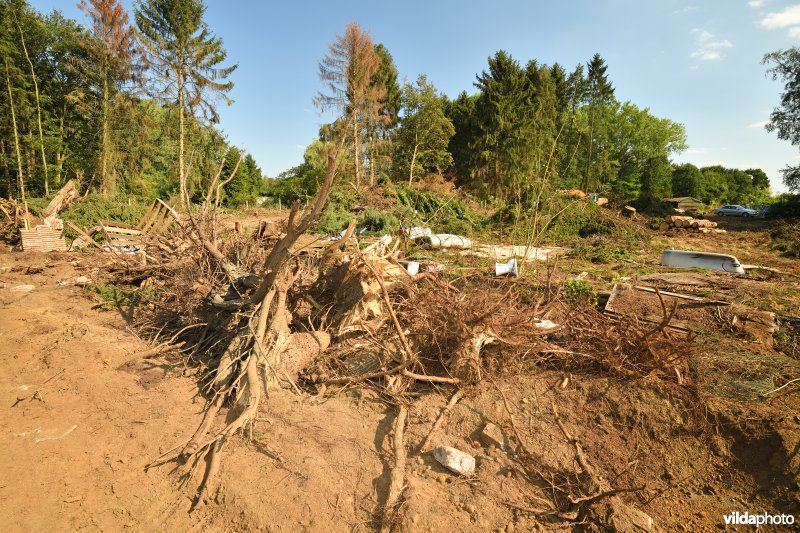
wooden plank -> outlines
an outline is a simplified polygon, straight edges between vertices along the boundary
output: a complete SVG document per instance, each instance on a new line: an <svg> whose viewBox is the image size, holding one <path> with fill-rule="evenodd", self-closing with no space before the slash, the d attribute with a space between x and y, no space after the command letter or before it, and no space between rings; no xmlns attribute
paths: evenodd
<svg viewBox="0 0 800 533"><path fill-rule="evenodd" d="M148 210L136 226L136 228L141 230L145 222L150 215L153 209L156 204L157 203L153 202L148 209Z"/></svg>
<svg viewBox="0 0 800 533"><path fill-rule="evenodd" d="M102 252L103 247L99 244L88 234L76 225L71 222L67 221L67 225L80 234L85 240L101 250Z"/></svg>
<svg viewBox="0 0 800 533"><path fill-rule="evenodd" d="M156 207L155 211L151 214L150 218L146 221L142 227L142 233L148 233L155 224L161 215L162 208L161 205L154 201L154 206Z"/></svg>
<svg viewBox="0 0 800 533"><path fill-rule="evenodd" d="M110 232L123 235L142 235L142 231L135 229L130 229L126 227L118 227L114 225L108 224L103 224L107 232Z"/></svg>
<svg viewBox="0 0 800 533"><path fill-rule="evenodd" d="M98 223L106 227L116 227L129 229L134 230L139 230L134 226L119 222L113 221L99 220Z"/></svg>

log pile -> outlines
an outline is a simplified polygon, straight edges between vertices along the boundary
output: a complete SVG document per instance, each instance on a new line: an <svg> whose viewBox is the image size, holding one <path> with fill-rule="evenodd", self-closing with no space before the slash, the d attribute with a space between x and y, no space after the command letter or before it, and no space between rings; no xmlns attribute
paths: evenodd
<svg viewBox="0 0 800 533"><path fill-rule="evenodd" d="M717 223L712 221L701 219L696 219L690 216L675 215L671 215L665 217L659 226L659 230L664 231L671 229L683 229L700 233L726 233L726 230L717 228Z"/></svg>

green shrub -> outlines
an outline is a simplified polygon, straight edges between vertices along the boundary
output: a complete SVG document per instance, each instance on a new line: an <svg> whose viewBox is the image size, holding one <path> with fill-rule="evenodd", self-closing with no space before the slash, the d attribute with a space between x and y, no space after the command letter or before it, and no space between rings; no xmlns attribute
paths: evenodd
<svg viewBox="0 0 800 533"><path fill-rule="evenodd" d="M604 237L600 237L584 242L578 242L570 252L569 256L576 259L587 261L597 264L616 263L631 258L630 250L630 246L626 244L620 244L614 239Z"/></svg>
<svg viewBox="0 0 800 533"><path fill-rule="evenodd" d="M406 208L407 215L413 215L412 210L429 226L437 233L449 233L465 235L471 235L485 228L488 222L485 218L471 210L464 201L455 196L445 197L429 191L420 191L404 185L398 185L395 189L395 196L399 205ZM411 217L401 217L407 220Z"/></svg>
<svg viewBox="0 0 800 533"><path fill-rule="evenodd" d="M122 309L132 309L146 302L156 294L153 291L125 285L117 285L95 284L89 286L88 289L94 292L100 300L102 308L107 310Z"/></svg>
<svg viewBox="0 0 800 533"><path fill-rule="evenodd" d="M113 221L131 225L137 225L151 205L152 200L144 200L131 197L122 197L122 196L107 198L100 195L90 195L60 214L61 219L72 222L82 228L89 229L96 225L99 220ZM64 234L69 238L77 238L77 233L67 226Z"/></svg>
<svg viewBox="0 0 800 533"><path fill-rule="evenodd" d="M396 233L400 225L400 221L392 212L381 212L370 208L362 212L359 216L357 226L359 229L364 228L369 232L374 233Z"/></svg>
<svg viewBox="0 0 800 533"><path fill-rule="evenodd" d="M566 281L564 285L564 292L565 299L569 302L576 302L583 299L596 297L594 291L587 281L572 279Z"/></svg>
<svg viewBox="0 0 800 533"><path fill-rule="evenodd" d="M777 202L770 205L766 213L766 218L776 219L781 218L800 217L800 194L783 194Z"/></svg>
<svg viewBox="0 0 800 533"><path fill-rule="evenodd" d="M675 208L668 202L661 200L649 199L645 198L636 200L630 204L632 206L636 208L638 212L647 214L656 217L662 218L666 216L675 214Z"/></svg>
<svg viewBox="0 0 800 533"><path fill-rule="evenodd" d="M770 247L788 257L800 258L800 222L793 224L784 224L772 230L770 234L772 242Z"/></svg>

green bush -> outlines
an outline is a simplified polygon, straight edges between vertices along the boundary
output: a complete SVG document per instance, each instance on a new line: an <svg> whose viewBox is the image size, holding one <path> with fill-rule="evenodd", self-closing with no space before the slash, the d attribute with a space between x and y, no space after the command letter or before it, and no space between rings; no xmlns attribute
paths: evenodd
<svg viewBox="0 0 800 533"><path fill-rule="evenodd" d="M398 185L395 189L395 196L400 206L407 208L406 213L414 215L408 211L413 210L426 225L430 226L436 233L449 233L465 235L471 235L485 228L488 222L485 218L471 210L464 201L455 196L446 197L427 191L420 191L404 185ZM400 218L408 219L408 216Z"/></svg>
<svg viewBox="0 0 800 533"><path fill-rule="evenodd" d="M107 198L100 195L90 195L60 214L63 220L72 222L82 228L89 229L96 225L99 220L115 221L131 225L136 225L146 213L150 206L152 201L123 196ZM66 225L64 234L69 238L77 238L77 233Z"/></svg>
<svg viewBox="0 0 800 533"><path fill-rule="evenodd" d="M396 233L400 225L400 221L392 212L382 212L372 209L367 209L359 215L357 226L359 229L364 228L369 232L374 233Z"/></svg>
<svg viewBox="0 0 800 533"><path fill-rule="evenodd" d="M565 281L564 289L565 293L564 295L566 300L573 303L584 299L596 297L594 291L589 283L584 280L577 280L574 279Z"/></svg>
<svg viewBox="0 0 800 533"><path fill-rule="evenodd" d="M669 202L645 198L636 200L630 204L632 206L636 208L638 212L647 214L656 217L662 218L666 216L675 214L675 209Z"/></svg>
<svg viewBox="0 0 800 533"><path fill-rule="evenodd" d="M800 258L800 222L793 224L784 224L772 230L770 234L772 242L770 247L788 257Z"/></svg>
<svg viewBox="0 0 800 533"><path fill-rule="evenodd" d="M631 258L630 249L629 245L619 243L614 239L604 237L600 237L584 242L580 242L576 244L569 254L570 257L581 260L588 261L592 263L599 264L616 263Z"/></svg>
<svg viewBox="0 0 800 533"><path fill-rule="evenodd" d="M775 219L781 218L800 217L800 194L783 194L777 202L770 205L766 213L766 218Z"/></svg>

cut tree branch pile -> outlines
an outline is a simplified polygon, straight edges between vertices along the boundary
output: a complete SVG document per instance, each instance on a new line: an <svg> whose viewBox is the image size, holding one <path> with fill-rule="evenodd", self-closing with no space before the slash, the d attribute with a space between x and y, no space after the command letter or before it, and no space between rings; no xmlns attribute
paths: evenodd
<svg viewBox="0 0 800 533"><path fill-rule="evenodd" d="M156 345L153 356L168 350L177 351L196 369L206 405L201 421L190 438L154 461L150 467L177 462L183 483L191 481L199 471L194 506L215 495L224 447L234 436L251 434L269 395L314 392L325 395L328 389L369 383L395 411L390 486L378 520L385 532L402 523L406 459L411 447L405 440L405 424L418 393L436 387L450 388L451 408L463 395L463 389L534 364L563 369L608 373L627 378L655 375L670 380L686 372L687 341L671 337L667 328L674 312L665 305L663 320L657 325L625 321L564 300L550 270L543 281L465 275L448 281L446 273L412 277L401 265L400 247L389 235L365 247L353 235L354 224L341 240L321 246L298 245L301 237L321 216L336 174L336 151L331 151L326 178L316 198L303 212L296 202L280 231L265 232L262 224L253 236L220 232L216 212L216 191L210 191L202 208L183 217L169 240L149 247L156 260L143 265L120 261L107 269L117 282L126 281L156 294L141 309L135 323L140 333ZM412 447L424 453L429 439ZM557 322L558 327L538 327L545 321Z"/></svg>

